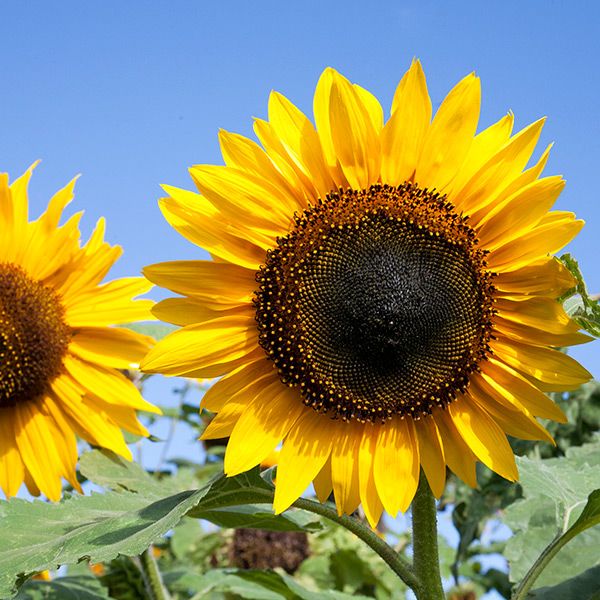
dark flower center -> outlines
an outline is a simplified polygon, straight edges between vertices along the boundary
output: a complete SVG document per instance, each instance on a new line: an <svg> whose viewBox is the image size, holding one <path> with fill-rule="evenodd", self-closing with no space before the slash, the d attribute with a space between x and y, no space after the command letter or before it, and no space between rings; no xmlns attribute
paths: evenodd
<svg viewBox="0 0 600 600"><path fill-rule="evenodd" d="M57 293L50 287L29 277L21 267L10 263L0 263L0 407L13 406L20 402L31 400L47 392L52 381L61 371L63 358L66 353L71 336L71 330L64 321L64 310Z"/></svg>
<svg viewBox="0 0 600 600"><path fill-rule="evenodd" d="M295 218L295 228L267 253L266 261L257 274L258 289L255 301L260 344L277 367L282 382L300 388L305 404L344 419L383 421L395 415L418 417L430 413L433 406L445 406L468 386L468 377L489 352L493 296L492 275L485 268L484 252L476 247L475 233L444 198L410 183L394 188L377 184L366 191L339 190Z"/></svg>

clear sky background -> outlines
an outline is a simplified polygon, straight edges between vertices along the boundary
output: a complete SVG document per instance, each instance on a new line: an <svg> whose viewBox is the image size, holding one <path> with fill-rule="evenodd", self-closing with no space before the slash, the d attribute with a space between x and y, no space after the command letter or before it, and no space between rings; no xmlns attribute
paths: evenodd
<svg viewBox="0 0 600 600"><path fill-rule="evenodd" d="M253 2L149 1L44 2L2 1L0 41L0 169L15 178L37 158L43 159L31 182L32 214L37 217L52 193L77 173L82 173L70 211L85 209L84 228L87 234L100 216L107 217L109 241L123 245L125 254L112 273L117 276L138 274L143 265L173 259L197 258L200 251L173 232L157 209L160 182L192 188L186 167L198 163L220 163L217 134L220 128L252 136L252 116L265 117L270 89L283 93L310 115L314 88L323 67L332 66L378 95L387 111L396 85L414 55L422 60L435 109L454 83L474 69L481 78L483 93L481 128L513 109L519 128L544 115L549 116L537 153L550 141L556 141L546 172L564 174L568 183L556 208L573 210L588 223L570 249L579 260L592 292L600 292L600 207L597 178L600 170L599 77L600 4L594 1L389 1L385 2L257 0ZM597 342L572 352L598 377L600 346ZM149 388L154 401L172 386L172 382Z"/></svg>

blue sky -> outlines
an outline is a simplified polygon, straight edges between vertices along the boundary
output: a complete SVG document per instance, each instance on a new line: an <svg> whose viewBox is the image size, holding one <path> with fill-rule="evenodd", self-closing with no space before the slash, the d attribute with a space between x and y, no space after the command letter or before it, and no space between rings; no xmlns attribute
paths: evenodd
<svg viewBox="0 0 600 600"><path fill-rule="evenodd" d="M109 241L123 245L125 254L112 274L119 276L137 274L145 264L167 260L198 257L199 251L169 228L157 208L160 182L192 188L186 169L191 164L220 162L217 137L219 127L251 136L252 116L265 117L269 91L277 88L310 114L314 87L322 68L330 65L375 93L388 108L396 84L414 55L423 61L434 106L459 79L474 69L483 80L482 127L513 109L518 127L545 115L549 117L539 148L556 141L546 173L562 173L569 182L556 207L574 211L589 223L569 249L578 257L591 290L600 293L598 170L600 165L598 46L600 10L595 2L528 1L474 2L391 1L387 2L319 1L195 2L189 1L63 2L3 1L0 41L0 169L15 177L37 158L44 159L31 184L32 213L37 216L52 193L77 173L82 173L72 211L85 209L84 226L88 232L99 216L107 216ZM600 346L596 343L574 352L597 377ZM164 395L173 382L151 386L151 395Z"/></svg>

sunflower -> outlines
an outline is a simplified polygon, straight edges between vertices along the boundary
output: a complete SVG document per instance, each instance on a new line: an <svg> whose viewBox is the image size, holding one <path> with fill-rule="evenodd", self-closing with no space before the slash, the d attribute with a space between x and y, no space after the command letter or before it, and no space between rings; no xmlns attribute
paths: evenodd
<svg viewBox="0 0 600 600"><path fill-rule="evenodd" d="M75 471L77 456L76 434L91 444L107 448L125 457L132 458L119 428L147 436L147 431L136 419L136 409L160 412L142 398L136 386L119 371L134 367L149 349L153 340L146 336L110 325L150 318L151 300L131 300L152 286L142 278L126 278L100 284L122 250L103 241L105 222L100 220L87 243L81 247L79 224L81 213L74 215L63 226L59 225L62 212L73 196L75 179L52 197L45 213L36 221L28 221L28 186L33 167L9 186L7 174L0 174L0 484L7 497L14 496L24 482L33 495L45 494L52 501L60 498L63 478L80 491Z"/></svg>
<svg viewBox="0 0 600 600"><path fill-rule="evenodd" d="M543 392L575 389L591 375L557 348L588 341L556 299L575 284L569 272L551 255L568 243L583 226L570 212L549 211L565 184L559 175L540 178L550 148L527 169L543 125L543 118L513 135L512 112L476 135L480 106L480 82L472 73L451 89L434 116L420 62L414 61L395 92L388 120L375 96L328 67L321 75L314 96L315 126L295 105L275 91L269 97L268 120L257 119L253 128L263 147L240 135L219 132L225 166L197 165L189 170L201 195L168 186L160 204L167 221L184 236L210 253L213 260L167 262L145 268L148 279L181 295L156 304L154 315L182 327L157 344L141 364L145 371L192 377L222 377L204 396L203 407L217 413L203 437L229 437L223 468L232 476L259 464L281 441L274 506L277 513L287 508L312 482L321 501L333 490L339 513L352 513L361 502L370 523L375 524L384 510L393 515L410 507L422 468L436 497L445 486L446 466L473 487L477 460L510 481L519 478L507 436L553 441L535 417L565 421L564 414Z"/></svg>

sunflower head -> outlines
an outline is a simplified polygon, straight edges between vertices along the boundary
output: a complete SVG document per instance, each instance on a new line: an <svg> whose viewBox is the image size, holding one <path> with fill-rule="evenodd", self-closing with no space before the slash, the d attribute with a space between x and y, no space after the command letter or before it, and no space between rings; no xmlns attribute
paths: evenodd
<svg viewBox="0 0 600 600"><path fill-rule="evenodd" d="M53 501L61 496L61 478L67 479L75 489L80 489L75 472L77 457L76 434L94 445L108 448L124 456L130 456L120 428L145 436L148 431L136 420L135 409L158 410L143 400L135 386L118 371L135 366L154 341L150 338L113 325L151 317L149 300L134 301L133 297L148 290L150 285L141 278L123 279L107 283L101 283L122 251L103 242L104 222L100 220L88 243L80 244L79 213L60 226L62 212L73 196L74 180L50 200L47 210L35 221L29 221L27 188L32 168L9 186L7 175L0 175L0 377L0 487L7 496L14 495L24 481L32 494L44 493Z"/></svg>
<svg viewBox="0 0 600 600"><path fill-rule="evenodd" d="M434 116L421 63L415 60L398 85L387 119L375 96L330 68L321 75L314 96L314 124L286 98L274 91L269 100L268 120L254 121L259 144L238 134L219 133L225 166L197 165L190 170L200 194L169 187L160 207L171 226L212 255L212 261L179 261L146 267L147 278L181 295L158 303L153 312L160 318L183 327L157 344L144 361L146 371L197 377L222 377L204 396L203 407L217 413L203 437L229 437L224 470L231 476L261 463L280 443L274 509L285 510L311 483L322 500L333 490L339 512L351 513L361 503L370 522L375 524L385 508L390 514L406 510L415 494L421 466L436 496L443 492L447 466L473 486L477 459L510 481L519 477L506 435L552 441L536 417L564 420L564 416L543 392L574 389L591 375L558 348L588 341L556 300L574 285L571 275L552 255L570 241L583 225L569 212L549 211L565 184L560 176L541 177L550 148L528 167L543 125L542 119L514 134L512 112L477 134L480 105L480 79L469 74L449 92Z"/></svg>

